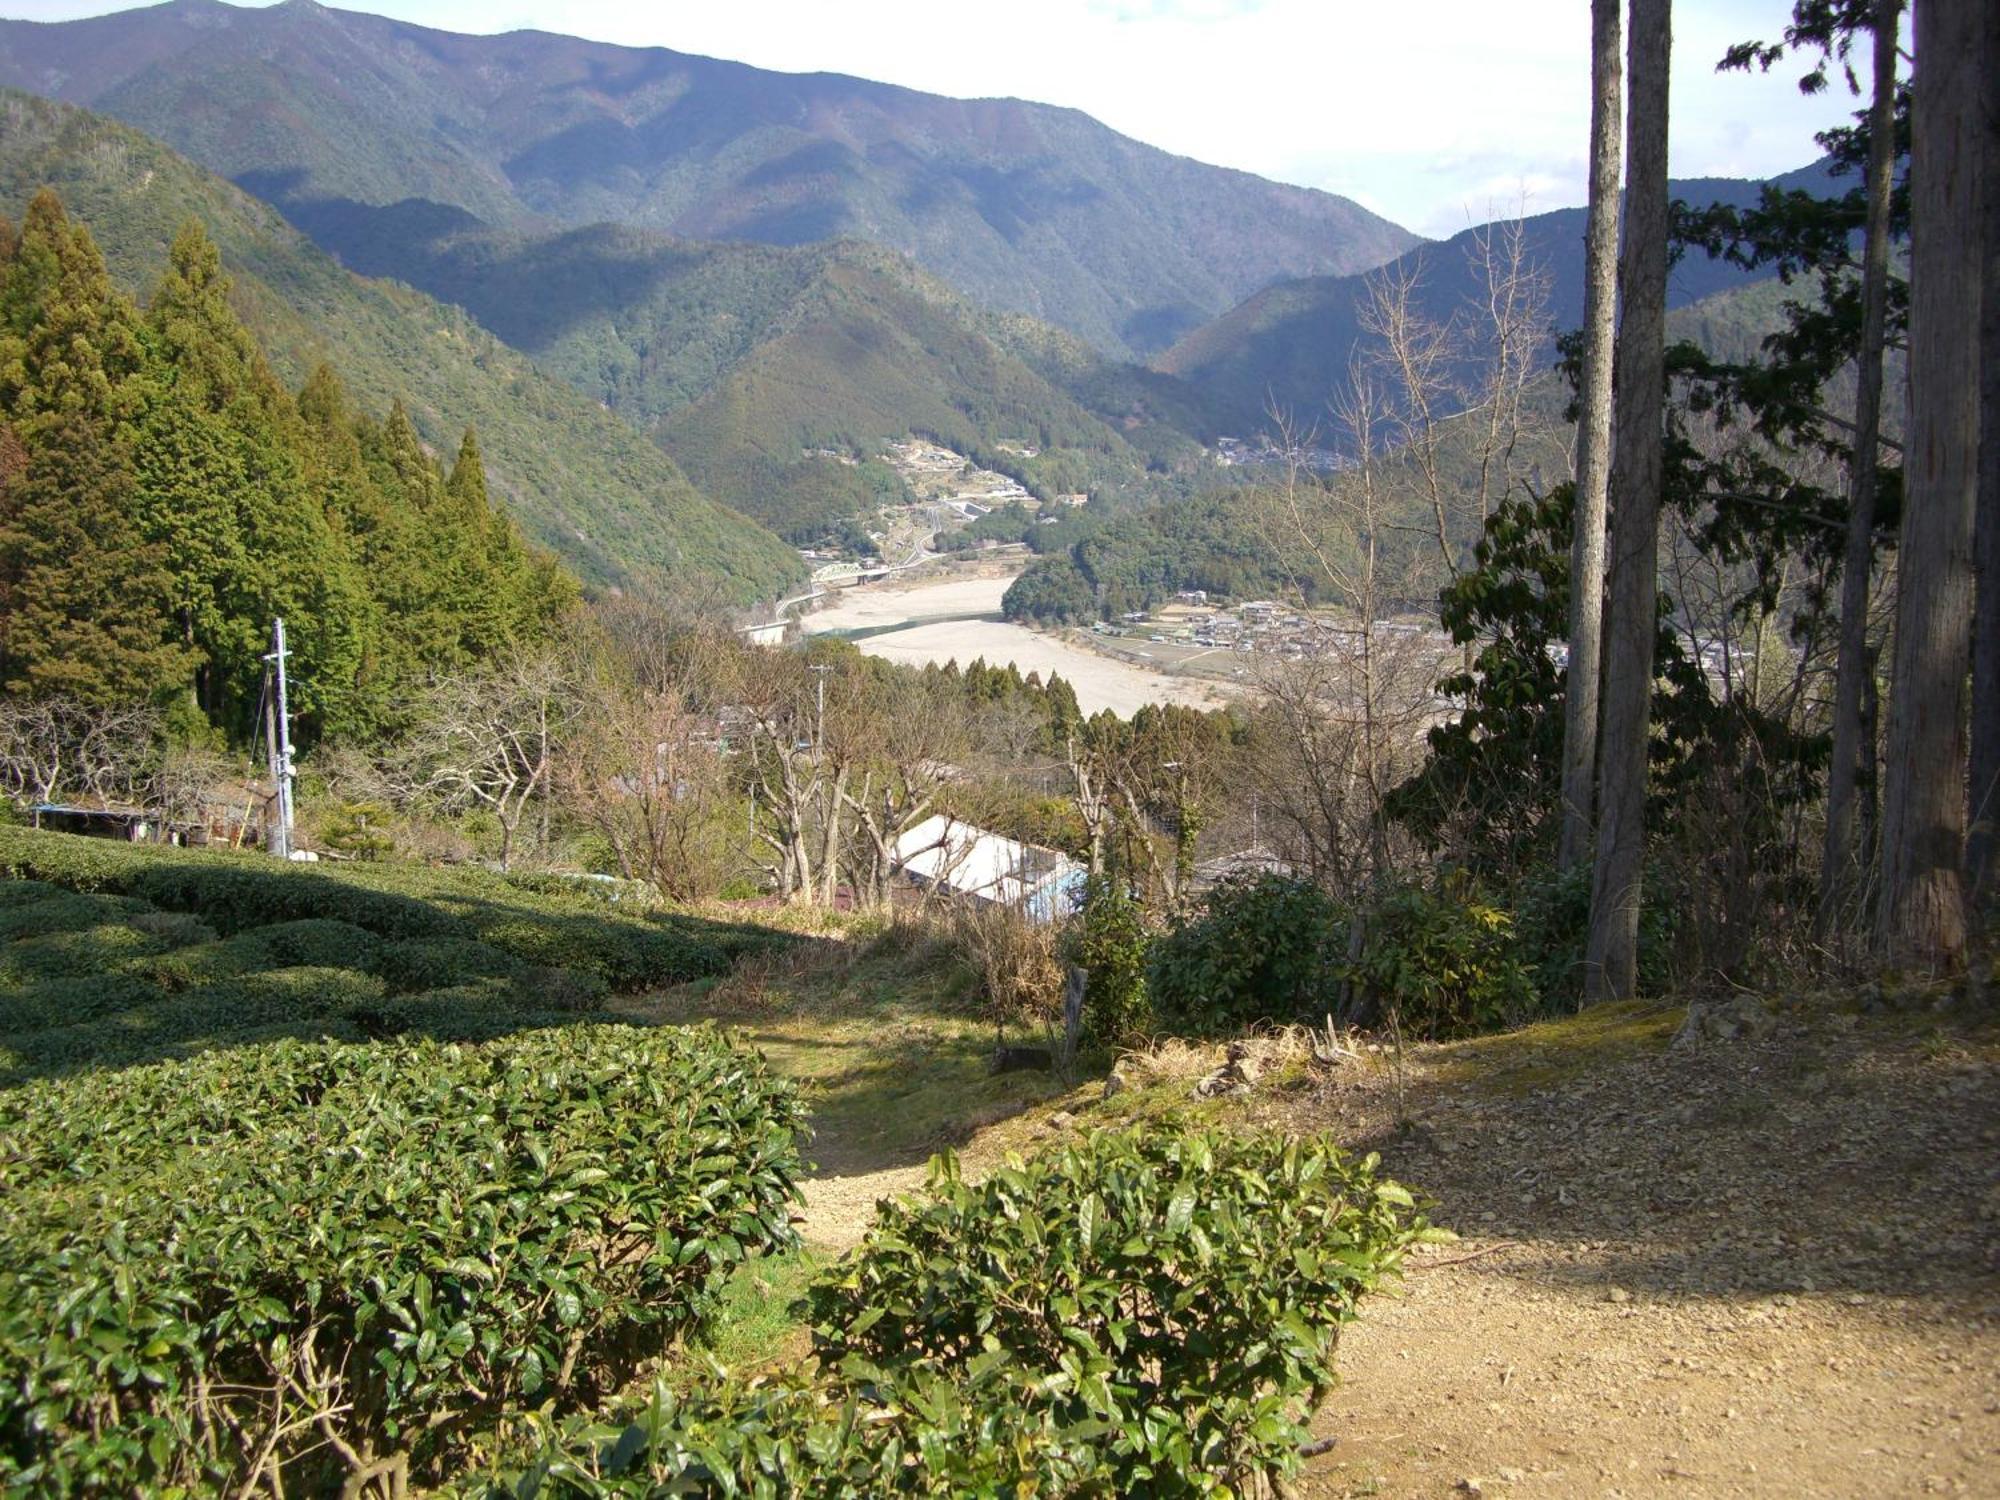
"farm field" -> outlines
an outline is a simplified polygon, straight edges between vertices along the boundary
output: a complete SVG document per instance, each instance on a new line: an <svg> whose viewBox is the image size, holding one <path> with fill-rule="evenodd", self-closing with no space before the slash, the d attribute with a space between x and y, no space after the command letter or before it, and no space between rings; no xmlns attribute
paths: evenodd
<svg viewBox="0 0 2000 1500"><path fill-rule="evenodd" d="M1296 1495L1760 1495L1777 1472L1818 1496L1977 1492L2000 1447L2000 1276L1990 1258L1999 1206L2000 1037L1945 1012L1830 1003L1759 1009L1746 1035L1711 1043L1679 1007L1612 1006L1498 1035L1389 1052L1349 1036L1333 1054L1294 1031L1244 1045L1161 1042L1071 1075L989 1070L993 1033L977 970L935 921L844 918L764 926L611 902L552 882L392 867L334 872L0 830L0 993L8 1010L0 1098L0 1180L16 1209L0 1240L0 1358L30 1390L65 1367L44 1321L56 1285L101 1286L119 1322L156 1328L158 1380L173 1386L178 1303L256 1286L265 1348L319 1264L307 1250L181 1259L146 1237L223 1221L256 1244L300 1212L336 1228L374 1195L474 1192L482 1154L515 1139L513 1227L452 1217L344 1264L462 1265L427 1275L440 1349L409 1365L433 1313L390 1297L411 1332L386 1331L395 1377L372 1400L444 1402L455 1418L397 1460L483 1497L479 1432L505 1420L475 1394L527 1367L550 1379L563 1349L479 1338L574 1285L593 1372L572 1400L639 1400L645 1371L616 1330L635 1296L659 1310L655 1354L680 1346L791 1391L816 1359L815 1291L867 1256L885 1199L925 1203L940 1150L968 1186L1138 1126L1141 1140L1209 1129L1243 1140L1330 1137L1431 1194L1454 1243L1411 1245L1400 1285L1344 1332L1337 1387L1310 1429L1335 1441L1292 1481ZM715 1202L741 1195L728 1242L662 1280L623 1280L535 1207L577 1150L605 1166L583 1189L592 1214L673 1194L689 1164L661 1142L724 1137L742 1144L705 1157ZM166 1300L110 1289L120 1261L95 1249L108 1211ZM517 1284L529 1246L566 1267L556 1292ZM153 1443L192 1444L167 1401L148 1418ZM317 1336L359 1313L322 1293ZM313 1459L293 1454L287 1483L316 1493ZM328 1131L353 1141L345 1163L313 1144ZM573 1155L538 1156L541 1131ZM208 1326L202 1348L238 1347Z"/></svg>
<svg viewBox="0 0 2000 1500"><path fill-rule="evenodd" d="M938 922L749 925L559 881L401 867L323 869L0 829L0 1189L0 1485L19 1493L643 1495L698 1479L701 1495L792 1474L813 1454L813 1495L1186 1492L1211 1462L1242 1477L1292 1468L1307 1389L1322 1384L1354 1303L1425 1231L1410 1194L1330 1143L1214 1130L1191 1116L1056 1141L1052 1108L1070 1089L1042 1073L993 1075L977 976ZM1180 1328L1124 1311L1138 1285L1202 1337L1268 1351L1271 1367L1172 1356ZM1009 1315L1000 1348L969 1362L963 1321L1041 1305L1069 1285L1090 1297L1060 1320ZM1103 1234L1117 1268L1080 1284L1063 1266ZM1073 1337L1134 1340L1134 1353L1069 1365ZM932 1308L930 1331L884 1314L907 1303ZM1284 1276L1287 1296L1227 1291ZM1353 1250L1336 1260L1310 1249L1331 1233ZM994 1249L1026 1232L1049 1253ZM1193 1236L1198 1262L1168 1248Z"/></svg>

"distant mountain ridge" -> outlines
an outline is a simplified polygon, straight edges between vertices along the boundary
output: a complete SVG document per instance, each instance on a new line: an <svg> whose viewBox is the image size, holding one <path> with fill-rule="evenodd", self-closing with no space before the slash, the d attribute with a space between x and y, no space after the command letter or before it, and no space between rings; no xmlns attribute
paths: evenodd
<svg viewBox="0 0 2000 1500"><path fill-rule="evenodd" d="M1326 417L1326 403L1347 381L1375 276L1413 278L1417 308L1441 323L1484 295L1472 262L1481 237L1505 226L1490 224L1467 229L1449 239L1416 247L1382 267L1357 275L1299 278L1265 287L1225 314L1188 334L1153 361L1154 368L1185 381L1239 432L1254 433L1266 426L1272 405L1306 427ZM1583 311L1584 208L1568 208L1525 217L1521 222L1526 262L1547 277L1547 316L1557 332L1580 327ZM1669 307L1678 309L1764 278L1696 254L1679 260L1669 275ZM1753 205L1765 181L1702 177L1673 181L1672 195L1695 206L1716 202ZM1822 161L1770 180L1773 185L1830 194L1845 189Z"/></svg>
<svg viewBox="0 0 2000 1500"><path fill-rule="evenodd" d="M1028 314L1075 332L1113 355L1149 354L1277 278L1360 272L1410 249L1418 237L1344 199L1173 156L1122 136L1078 111L1008 99L960 100L833 74L789 75L657 49L624 48L535 32L468 37L297 0L255 11L204 0L177 0L153 8L64 23L0 22L0 82L97 108L144 129L301 218L333 223L342 209L424 200L510 230L611 221L693 237L791 245L854 237L898 249L985 307Z"/></svg>
<svg viewBox="0 0 2000 1500"><path fill-rule="evenodd" d="M151 292L174 233L190 216L201 221L217 244L235 289L231 301L293 387L321 360L330 361L360 403L379 411L400 395L428 445L449 454L469 422L477 426L493 491L529 534L558 552L584 580L598 587L667 591L740 603L769 598L804 574L797 555L766 530L698 493L667 455L590 399L547 376L465 314L406 287L362 278L340 267L270 207L132 129L69 106L0 88L0 213L16 219L37 187L53 186L73 215L88 225L118 282L143 298Z"/></svg>
<svg viewBox="0 0 2000 1500"><path fill-rule="evenodd" d="M1202 465L1197 435L1210 426L1179 382L1107 359L1073 336L1023 317L988 314L895 252L852 240L797 247L703 243L613 224L538 233L484 229L469 213L412 202L378 210L344 209L337 227L306 217L301 227L345 243L355 269L407 281L466 309L487 328L663 444L711 495L806 543L833 521L873 508L900 488L890 474L867 466L892 441L916 433L1009 469L1044 492L1090 490L1110 498L1153 497L1147 475Z"/></svg>

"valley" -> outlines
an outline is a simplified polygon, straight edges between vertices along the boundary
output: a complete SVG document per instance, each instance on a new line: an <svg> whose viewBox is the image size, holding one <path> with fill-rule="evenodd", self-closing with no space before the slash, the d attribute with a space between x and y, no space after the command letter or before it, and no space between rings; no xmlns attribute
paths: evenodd
<svg viewBox="0 0 2000 1500"><path fill-rule="evenodd" d="M2000 1448L2000 314L2000 191L2000 40L1977 0L1645 0L1411 11L1218 0L671 7L318 0L0 0L0 1496L198 1500L1107 1500L1688 1500L1988 1493Z"/></svg>

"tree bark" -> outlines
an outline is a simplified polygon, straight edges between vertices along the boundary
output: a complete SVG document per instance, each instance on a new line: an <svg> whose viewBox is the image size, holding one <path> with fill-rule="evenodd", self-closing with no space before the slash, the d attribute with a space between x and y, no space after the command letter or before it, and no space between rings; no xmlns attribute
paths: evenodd
<svg viewBox="0 0 2000 1500"><path fill-rule="evenodd" d="M1985 123L1979 220L1984 230L1982 307L1980 321L1980 427L1975 534L1976 599L1967 870L1973 901L1984 906L2000 887L2000 96L2000 27L1986 27L1986 57L1980 72L1983 93L1980 114Z"/></svg>
<svg viewBox="0 0 2000 1500"><path fill-rule="evenodd" d="M1622 79L1620 62L1621 0L1592 0L1592 85L1590 193L1586 237L1585 312L1573 532L1559 867L1570 870L1590 857L1594 810L1606 555L1606 511L1610 471L1618 245Z"/></svg>
<svg viewBox="0 0 2000 1500"><path fill-rule="evenodd" d="M1912 234L1908 428L1883 822L1883 885L1876 923L1879 944L1890 963L1934 970L1953 968L1963 960L1967 931L1964 891L1968 689L1973 601L1971 555L1978 450L1981 245L1976 183L1985 122L1978 119L1990 8L1985 0L1924 0L1915 10L1912 124Z"/></svg>
<svg viewBox="0 0 2000 1500"><path fill-rule="evenodd" d="M1872 566L1887 294L1891 199L1895 153L1895 108L1898 31L1902 0L1876 0L1871 12L1874 54L1873 91L1869 120L1870 151L1865 188L1867 209L1862 275L1862 330L1857 365L1856 428L1851 458L1823 864L1816 930L1823 941L1856 927L1847 921L1870 852L1857 841L1856 788L1873 780L1876 748L1872 736L1864 740L1864 683L1873 670L1867 635Z"/></svg>
<svg viewBox="0 0 2000 1500"><path fill-rule="evenodd" d="M1636 987L1650 715L1657 625L1657 542L1664 462L1664 351L1669 193L1667 173L1671 0L1632 0L1628 57L1630 99L1627 126L1628 179L1619 281L1620 322L1616 350L1610 566L1605 624L1601 796L1586 964L1587 994L1598 1000L1629 997Z"/></svg>

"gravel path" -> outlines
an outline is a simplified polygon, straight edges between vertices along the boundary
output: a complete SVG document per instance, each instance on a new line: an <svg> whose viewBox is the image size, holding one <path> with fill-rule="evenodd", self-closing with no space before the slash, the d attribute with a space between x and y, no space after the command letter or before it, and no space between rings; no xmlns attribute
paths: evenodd
<svg viewBox="0 0 2000 1500"><path fill-rule="evenodd" d="M1762 1036L1697 1041L1513 1091L1507 1074L1481 1081L1444 1048L1418 1054L1409 1082L1410 1128L1394 1129L1391 1089L1381 1072L1328 1078L1287 1113L1383 1150L1389 1170L1440 1200L1434 1216L1466 1237L1413 1261L1401 1299L1372 1303L1343 1343L1344 1382L1318 1424L1341 1440L1301 1490L1309 1495L1802 1496L2000 1495L2000 1051L1992 1037L1914 1027L1902 1018L1788 1017Z"/></svg>

